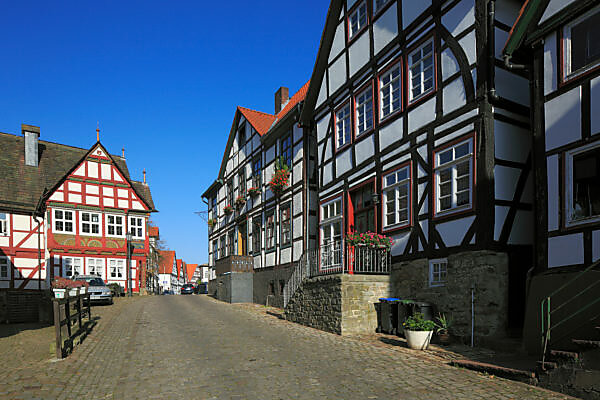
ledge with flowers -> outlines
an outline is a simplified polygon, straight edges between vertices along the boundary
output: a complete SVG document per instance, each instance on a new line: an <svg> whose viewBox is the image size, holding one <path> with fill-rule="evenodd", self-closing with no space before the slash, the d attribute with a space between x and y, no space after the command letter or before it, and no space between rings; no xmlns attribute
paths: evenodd
<svg viewBox="0 0 600 400"><path fill-rule="evenodd" d="M373 232L368 231L363 233L353 232L347 234L346 239L346 243L351 246L364 247L386 249L390 249L393 244L393 239L384 235Z"/></svg>
<svg viewBox="0 0 600 400"><path fill-rule="evenodd" d="M285 161L283 157L279 157L275 163L275 171L271 179L268 184L270 189L276 197L277 196L281 195L285 188L289 186L289 182L290 174L289 167Z"/></svg>
<svg viewBox="0 0 600 400"><path fill-rule="evenodd" d="M89 285L86 281L73 280L61 277L56 277L51 283L52 288L55 298L64 298L68 296L71 297L76 296L82 294L86 294Z"/></svg>

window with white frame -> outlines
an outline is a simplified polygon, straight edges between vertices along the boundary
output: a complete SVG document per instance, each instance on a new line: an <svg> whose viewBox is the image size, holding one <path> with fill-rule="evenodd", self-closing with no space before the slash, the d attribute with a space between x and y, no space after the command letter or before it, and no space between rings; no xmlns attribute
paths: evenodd
<svg viewBox="0 0 600 400"><path fill-rule="evenodd" d="M129 216L129 229L133 239L144 240L145 238L145 218L143 217Z"/></svg>
<svg viewBox="0 0 600 400"><path fill-rule="evenodd" d="M63 260L63 269L65 277L73 277L82 274L82 259L74 257L63 257L62 262Z"/></svg>
<svg viewBox="0 0 600 400"><path fill-rule="evenodd" d="M266 249L269 250L274 249L275 245L275 210L273 209L265 213L266 224L265 231Z"/></svg>
<svg viewBox="0 0 600 400"><path fill-rule="evenodd" d="M472 186L473 176L473 140L469 139L445 149L435 152L436 212L439 213L447 212L456 209L462 209L470 207L472 203L473 190Z"/></svg>
<svg viewBox="0 0 600 400"><path fill-rule="evenodd" d="M435 75L434 66L434 55L435 57L433 39L430 39L423 44L418 48L409 54L408 60L409 86L409 101L415 100L432 91L435 85L434 79Z"/></svg>
<svg viewBox="0 0 600 400"><path fill-rule="evenodd" d="M336 145L338 149L350 142L351 136L351 127L350 108L350 104L343 105L343 107L336 111Z"/></svg>
<svg viewBox="0 0 600 400"><path fill-rule="evenodd" d="M570 226L585 223L600 221L600 141L569 151L565 154L566 186L565 184L566 214L566 225Z"/></svg>
<svg viewBox="0 0 600 400"><path fill-rule="evenodd" d="M289 202L287 205L283 206L280 211L280 242L281 246L291 245L291 205Z"/></svg>
<svg viewBox="0 0 600 400"><path fill-rule="evenodd" d="M383 119L397 111L400 110L402 102L401 99L402 95L401 86L401 63L399 62L392 66L389 70L380 75L379 79L380 103L380 118Z"/></svg>
<svg viewBox="0 0 600 400"><path fill-rule="evenodd" d="M99 213L87 212L82 211L80 214L80 234L87 235L100 235L100 219L101 217Z"/></svg>
<svg viewBox="0 0 600 400"><path fill-rule="evenodd" d="M227 241L228 247L227 254L228 256L235 255L235 233L233 229L228 232L227 237Z"/></svg>
<svg viewBox="0 0 600 400"><path fill-rule="evenodd" d="M565 26L563 34L564 38L564 49L563 53L565 70L564 71L564 78L568 78L579 75L600 64L600 41L597 40L600 35L600 7L596 7L569 24Z"/></svg>
<svg viewBox="0 0 600 400"><path fill-rule="evenodd" d="M218 258L218 239L214 239L212 242L213 258L213 260L217 260Z"/></svg>
<svg viewBox="0 0 600 400"><path fill-rule="evenodd" d="M262 219L260 215L252 218L252 252L255 254L260 253L262 245L261 240L262 223Z"/></svg>
<svg viewBox="0 0 600 400"><path fill-rule="evenodd" d="M239 170L238 175L238 196L246 196L246 177L245 166L244 166Z"/></svg>
<svg viewBox="0 0 600 400"><path fill-rule="evenodd" d="M383 227L388 228L404 226L410 223L410 168L406 166L384 176L383 181Z"/></svg>
<svg viewBox="0 0 600 400"><path fill-rule="evenodd" d="M64 233L74 233L74 212L69 210L53 210L54 223L53 224L53 232Z"/></svg>
<svg viewBox="0 0 600 400"><path fill-rule="evenodd" d="M8 279L10 278L9 271L9 261L8 257L0 257L0 279Z"/></svg>
<svg viewBox="0 0 600 400"><path fill-rule="evenodd" d="M364 1L359 5L355 9L350 15L348 19L349 27L348 25L349 39L351 39L364 28L367 24L367 6L366 1Z"/></svg>
<svg viewBox="0 0 600 400"><path fill-rule="evenodd" d="M125 217L121 215L106 215L106 232L107 236L122 237L124 236L125 229L124 225Z"/></svg>
<svg viewBox="0 0 600 400"><path fill-rule="evenodd" d="M429 261L429 286L432 287L445 286L447 279L447 259L435 259Z"/></svg>
<svg viewBox="0 0 600 400"><path fill-rule="evenodd" d="M123 279L125 276L125 260L119 259L110 259L109 261L108 259L109 266L109 270L110 278L113 279Z"/></svg>
<svg viewBox="0 0 600 400"><path fill-rule="evenodd" d="M8 220L7 214L3 213L0 213L0 235L4 236L7 235L8 235L8 225L7 218Z"/></svg>
<svg viewBox="0 0 600 400"><path fill-rule="evenodd" d="M356 110L356 126L357 134L359 135L372 129L373 127L373 105L372 86L368 85L370 86L358 94L355 98Z"/></svg>
<svg viewBox="0 0 600 400"><path fill-rule="evenodd" d="M220 247L219 254L218 258L222 258L226 257L226 235L222 235L219 242L220 243Z"/></svg>
<svg viewBox="0 0 600 400"><path fill-rule="evenodd" d="M93 275L98 276L102 278L104 278L104 260L99 258L86 258L87 270L87 274L89 275Z"/></svg>
<svg viewBox="0 0 600 400"><path fill-rule="evenodd" d="M337 198L321 205L320 232L321 249L320 256L320 260L321 268L339 267L341 265L343 248L342 241L342 198Z"/></svg>
<svg viewBox="0 0 600 400"><path fill-rule="evenodd" d="M261 188L261 181L262 165L262 161L260 155L253 160L252 169L253 170L252 177L252 183L253 187L257 188Z"/></svg>
<svg viewBox="0 0 600 400"><path fill-rule="evenodd" d="M373 3L373 12L374 14L382 10L384 6L390 2L390 0L374 0Z"/></svg>

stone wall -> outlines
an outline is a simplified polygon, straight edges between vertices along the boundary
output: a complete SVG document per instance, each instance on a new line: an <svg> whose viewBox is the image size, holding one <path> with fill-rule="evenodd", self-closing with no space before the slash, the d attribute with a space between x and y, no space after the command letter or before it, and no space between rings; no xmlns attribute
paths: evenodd
<svg viewBox="0 0 600 400"><path fill-rule="evenodd" d="M389 276L348 275L332 275L308 279L300 286L290 301L285 311L286 319L295 322L318 329L338 334L374 333L377 326L377 317L374 306L380 297L387 297L389 293Z"/></svg>
<svg viewBox="0 0 600 400"><path fill-rule="evenodd" d="M233 273L229 273L217 276L216 282L217 280L216 298L222 301L233 303L248 303L252 302L253 296L253 273L243 272L235 272Z"/></svg>
<svg viewBox="0 0 600 400"><path fill-rule="evenodd" d="M254 303L266 305L277 307L283 308L283 297L280 286L281 284L287 282L293 270L293 266L291 264L284 267L278 266L276 267L256 269L254 272L253 289L253 298ZM274 292L270 293L270 284L272 281L274 285Z"/></svg>
<svg viewBox="0 0 600 400"><path fill-rule="evenodd" d="M475 339L479 342L485 338L501 337L506 335L508 307L508 254L488 251L469 251L448 256L447 281L445 285L440 287L429 287L429 263L427 259L421 259L401 262L393 265L391 275L391 296L429 302L435 305L435 313L441 312L451 316L453 320L452 334L466 338L471 336L471 287L474 287Z"/></svg>

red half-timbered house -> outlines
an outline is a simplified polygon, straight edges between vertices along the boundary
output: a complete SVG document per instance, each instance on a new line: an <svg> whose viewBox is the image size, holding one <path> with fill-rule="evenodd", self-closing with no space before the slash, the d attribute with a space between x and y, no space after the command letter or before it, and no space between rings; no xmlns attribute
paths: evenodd
<svg viewBox="0 0 600 400"><path fill-rule="evenodd" d="M69 277L86 274L100 275L107 283L118 283L128 291L139 292L140 270L147 259L149 242L146 228L149 214L155 210L148 184L131 180L124 157L112 156L98 141L88 150L39 140L39 127L22 125L24 138L8 134L0 134L0 145L4 170L0 177L0 184L3 188L0 198L0 219L2 226L0 234L0 289L46 289L53 278L58 276ZM128 231L131 235L128 255Z"/></svg>

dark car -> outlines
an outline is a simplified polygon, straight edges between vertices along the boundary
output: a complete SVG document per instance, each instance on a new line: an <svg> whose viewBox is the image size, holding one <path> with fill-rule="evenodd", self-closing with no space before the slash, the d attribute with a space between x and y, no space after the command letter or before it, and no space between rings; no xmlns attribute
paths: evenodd
<svg viewBox="0 0 600 400"><path fill-rule="evenodd" d="M186 284L184 284L181 289L181 293L182 295L187 294L193 294L194 292L194 285L190 283Z"/></svg>
<svg viewBox="0 0 600 400"><path fill-rule="evenodd" d="M175 293L171 290L164 290L162 293L162 295L172 295Z"/></svg>
<svg viewBox="0 0 600 400"><path fill-rule="evenodd" d="M193 293L200 294L207 294L208 292L206 283L200 283L195 286L195 292Z"/></svg>

